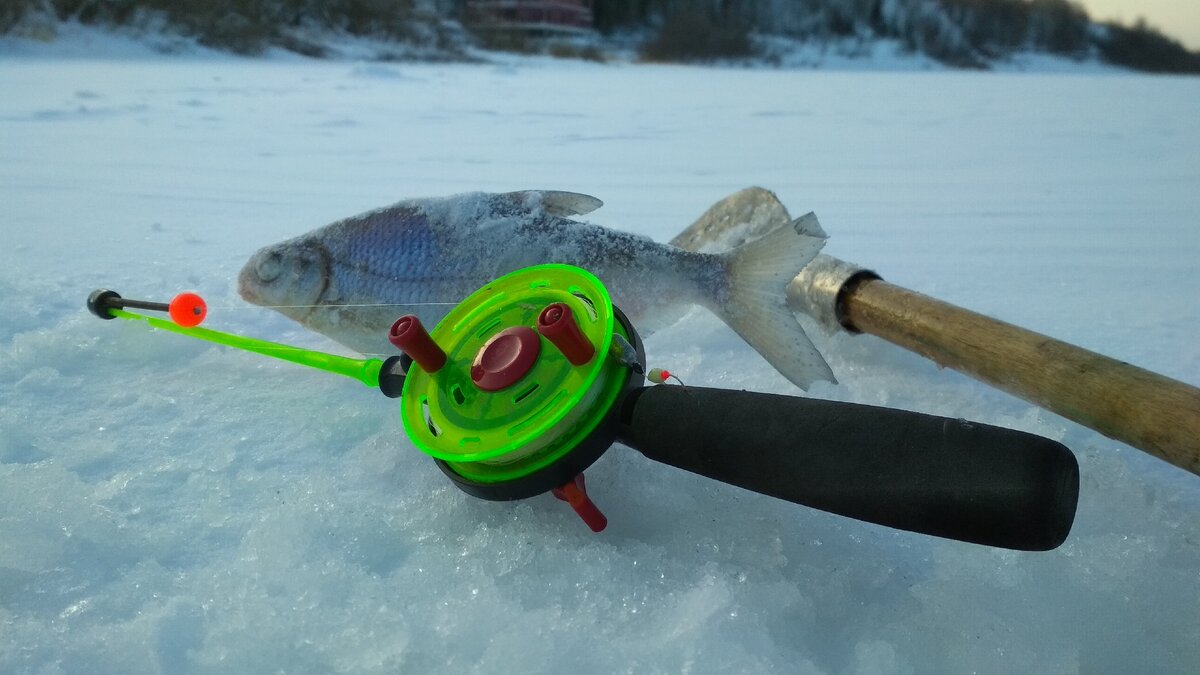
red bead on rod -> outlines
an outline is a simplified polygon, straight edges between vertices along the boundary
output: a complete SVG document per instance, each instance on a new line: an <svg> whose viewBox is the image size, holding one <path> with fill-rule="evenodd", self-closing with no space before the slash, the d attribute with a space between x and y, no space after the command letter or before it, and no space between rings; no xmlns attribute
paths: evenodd
<svg viewBox="0 0 1200 675"><path fill-rule="evenodd" d="M573 366L580 366L589 362L595 354L595 348L583 334L569 306L561 302L548 305L539 315L537 325L538 331L557 347Z"/></svg>
<svg viewBox="0 0 1200 675"><path fill-rule="evenodd" d="M171 319L178 325L185 327L194 327L202 323L206 315L207 309L205 301L195 293L186 292L176 295L168 305L168 313Z"/></svg>
<svg viewBox="0 0 1200 675"><path fill-rule="evenodd" d="M416 316L410 314L401 317L394 323L389 331L388 338L393 345L407 354L427 372L432 373L437 372L445 365L447 358L446 354L433 340Z"/></svg>

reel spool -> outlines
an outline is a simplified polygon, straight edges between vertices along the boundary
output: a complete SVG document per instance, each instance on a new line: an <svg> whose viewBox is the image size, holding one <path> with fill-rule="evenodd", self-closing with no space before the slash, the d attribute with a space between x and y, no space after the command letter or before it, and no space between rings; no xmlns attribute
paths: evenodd
<svg viewBox="0 0 1200 675"><path fill-rule="evenodd" d="M405 431L416 447L434 458L444 473L464 492L488 500L518 500L569 485L617 439L614 410L625 394L643 383L644 353L639 336L595 276L575 266L553 264L524 268L493 281L466 298L427 333L413 315L402 317L393 326L388 338L415 361L406 373L400 411Z"/></svg>

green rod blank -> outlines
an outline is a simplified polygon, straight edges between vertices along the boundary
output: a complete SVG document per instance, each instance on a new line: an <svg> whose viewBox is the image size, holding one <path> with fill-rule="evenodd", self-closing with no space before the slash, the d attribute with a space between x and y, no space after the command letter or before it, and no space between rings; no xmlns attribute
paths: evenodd
<svg viewBox="0 0 1200 675"><path fill-rule="evenodd" d="M142 321L153 327L246 351L252 352L341 375L358 381L369 387L378 387L382 361L378 359L355 359L222 332L198 327L184 327L167 320L133 313L114 308L109 310L112 316L124 319Z"/></svg>

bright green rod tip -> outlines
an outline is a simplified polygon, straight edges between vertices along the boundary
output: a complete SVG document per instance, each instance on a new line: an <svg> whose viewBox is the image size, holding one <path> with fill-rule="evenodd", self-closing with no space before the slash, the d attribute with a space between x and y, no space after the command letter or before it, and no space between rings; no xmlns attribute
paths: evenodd
<svg viewBox="0 0 1200 675"><path fill-rule="evenodd" d="M379 376L383 362L378 359L355 359L271 342L198 327L184 327L167 320L133 313L119 309L110 309L110 314L119 318L142 321L154 327L211 342L284 360L341 375L361 382L367 387L376 387L379 383Z"/></svg>

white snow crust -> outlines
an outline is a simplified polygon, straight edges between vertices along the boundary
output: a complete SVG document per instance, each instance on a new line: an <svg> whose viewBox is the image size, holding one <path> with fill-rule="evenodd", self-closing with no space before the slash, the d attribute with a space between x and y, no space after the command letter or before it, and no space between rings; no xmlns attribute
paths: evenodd
<svg viewBox="0 0 1200 675"><path fill-rule="evenodd" d="M872 267L890 281L1190 382L1200 384L1200 79L1106 74L885 73L611 66L531 60L498 66L369 64L220 57L46 58L10 54L0 66L0 673L528 672L629 673L1195 673L1200 654L1200 478L871 337L811 333L842 383L815 385L812 396L899 407L1018 428L1063 441L1079 455L1083 482L1073 535L1054 553L1016 553L889 530L755 495L648 461L618 446L587 472L589 490L612 524L596 536L550 495L513 503L485 503L459 492L404 438L394 403L349 380L87 314L82 302L96 286L158 301L192 289L209 300L209 327L337 352L337 346L237 297L236 271L256 248L403 198L480 190L559 189L597 195L607 204L587 219L667 241L715 201L749 184L773 188L796 216L813 209L831 236L825 252ZM668 368L689 384L800 394L715 318L699 310L647 341L651 365Z"/></svg>

